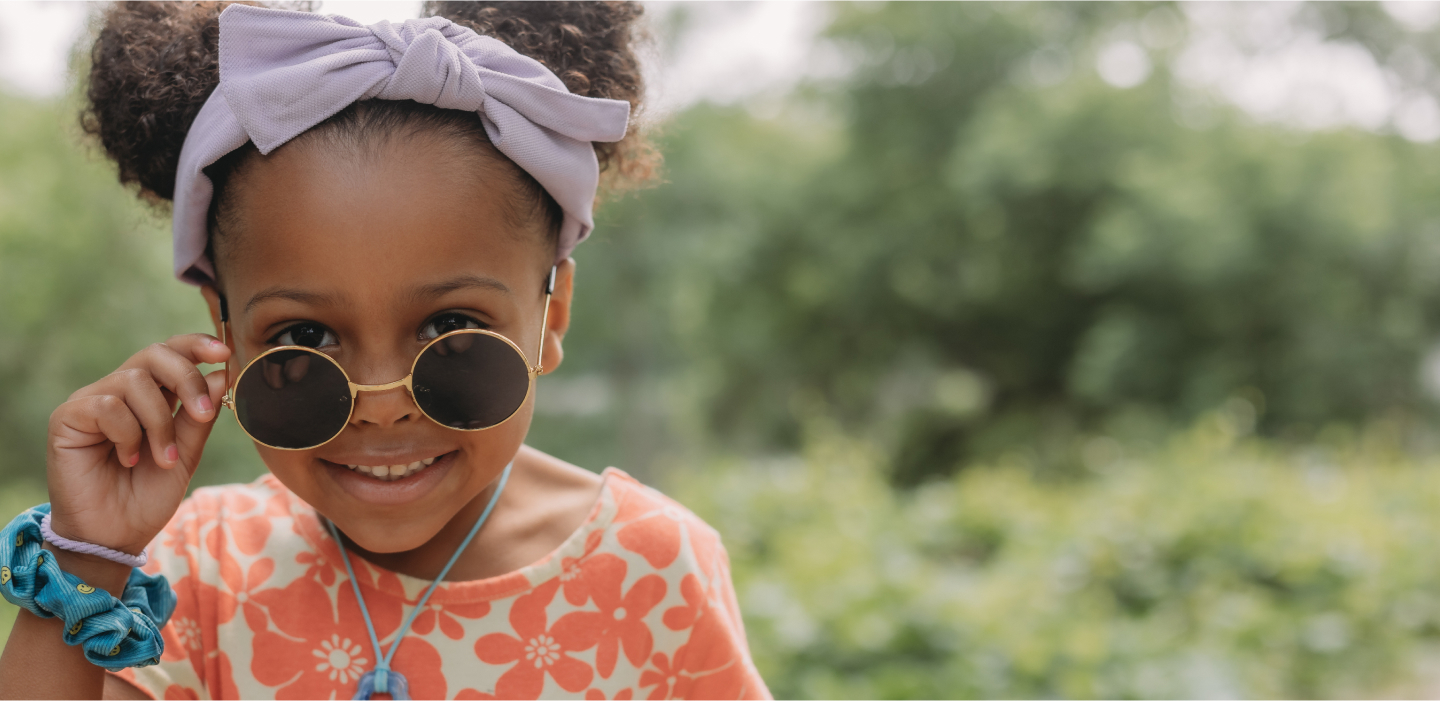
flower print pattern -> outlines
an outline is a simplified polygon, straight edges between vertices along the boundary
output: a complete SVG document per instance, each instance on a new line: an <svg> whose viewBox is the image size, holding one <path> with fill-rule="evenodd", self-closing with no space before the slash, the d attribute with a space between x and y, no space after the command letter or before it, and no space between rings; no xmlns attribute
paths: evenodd
<svg viewBox="0 0 1440 701"><path fill-rule="evenodd" d="M586 569L582 565L599 546L602 540L603 532L599 531L593 531L587 537L584 551L577 557L562 557L562 570L559 576L566 600L573 606L583 606L588 599L589 593L588 587L583 581Z"/></svg>
<svg viewBox="0 0 1440 701"><path fill-rule="evenodd" d="M687 574L681 579L680 589L685 602L683 606L676 606L666 610L662 619L665 625L672 630L681 630L691 627L699 617L705 604L705 596L699 580L694 574Z"/></svg>
<svg viewBox="0 0 1440 701"><path fill-rule="evenodd" d="M166 528L162 533L162 547L180 557L186 556L194 535L192 526L196 517L193 507L193 502L185 502L177 511ZM159 562L152 558L142 569L149 574L156 574L159 570Z"/></svg>
<svg viewBox="0 0 1440 701"><path fill-rule="evenodd" d="M750 661L723 550L714 531L679 505L612 468L606 471L598 500L583 525L550 555L518 571L485 580L441 583L395 650L391 668L406 676L413 698L767 698L769 694ZM314 510L268 475L251 484L200 489L184 503L158 541L146 571L165 573L178 597L176 612L162 632L167 645L160 664L118 674L154 698L349 698L377 658L337 545ZM402 620L412 612L428 582L384 570L352 554L354 573L383 649L390 650Z"/></svg>
<svg viewBox="0 0 1440 701"><path fill-rule="evenodd" d="M412 624L412 630L419 635L428 635L438 625L444 635L452 640L462 640L464 636L464 628L459 619L480 619L487 615L491 608L489 602L484 602L447 604L433 601L426 603L426 609L418 614Z"/></svg>
<svg viewBox="0 0 1440 701"><path fill-rule="evenodd" d="M316 665L316 671L327 675L330 681L337 681L342 685L347 684L352 677L357 680L364 674L369 660L363 656L363 648L357 643L352 642L348 637L343 639L337 634L332 634L330 640L321 640L319 648L313 649L312 654L320 660Z"/></svg>
<svg viewBox="0 0 1440 701"><path fill-rule="evenodd" d="M695 622L688 642L676 650L666 677L674 677L668 698L747 698L756 692L748 688L747 670L739 662L743 658L738 656L729 619L716 608L708 605Z"/></svg>
<svg viewBox="0 0 1440 701"><path fill-rule="evenodd" d="M306 567L303 576L317 578L326 588L333 584L338 576L343 575L343 564L340 560L340 553L334 540L325 531L318 518L307 514L301 514L294 519L292 526L294 532L308 542L320 543L320 547L313 550L302 550L295 555L296 564Z"/></svg>
<svg viewBox="0 0 1440 701"><path fill-rule="evenodd" d="M263 629L265 625L263 612L252 599L252 594L258 591L274 571L274 562L268 558L261 558L253 562L248 569L243 571L238 562L226 552L222 552L219 561L220 577L225 586L218 591L219 621L223 623L233 618L237 608L243 611L247 623L252 629Z"/></svg>
<svg viewBox="0 0 1440 701"><path fill-rule="evenodd" d="M373 650L355 651L356 646L369 647L367 633L354 596L347 588L339 588L338 614L328 592L314 580L299 578L283 589L271 589L255 595L270 611L275 630L265 629L256 631L252 641L251 674L264 685L277 687L276 698L327 698L340 694L353 695L354 679L339 674L353 658L365 658L367 665L376 659ZM398 613L382 606L382 612L371 611L378 633L383 635L398 627ZM317 657L326 659L317 663Z"/></svg>
<svg viewBox="0 0 1440 701"><path fill-rule="evenodd" d="M586 690L584 698L588 701L606 701L607 697L605 696L604 692L598 689L593 688ZM615 701L626 701L634 698L634 691L628 687L616 692L612 699Z"/></svg>
<svg viewBox="0 0 1440 701"><path fill-rule="evenodd" d="M656 653L652 659L653 668L642 672L639 683L640 688L655 686L646 698L653 700L657 699L688 698L686 692L691 683L691 678L683 674L678 665L673 665L664 653ZM683 654L685 647L683 645L676 653L677 658Z"/></svg>
<svg viewBox="0 0 1440 701"><path fill-rule="evenodd" d="M314 578L326 586L334 584L336 577L336 569L328 563L322 554L309 552L301 552L296 555L296 563L306 568L302 576L309 578Z"/></svg>
<svg viewBox="0 0 1440 701"><path fill-rule="evenodd" d="M558 588L559 582L557 578L516 599L510 613L510 623L516 635L494 633L481 637L475 644L476 656L483 662L493 665L514 664L496 682L496 695L503 698L526 699L540 698L547 674L563 689L570 692L583 691L594 677L591 667L568 655L569 651L584 650L594 645L598 631L575 625L563 618L552 628L548 627L546 610Z"/></svg>
<svg viewBox="0 0 1440 701"><path fill-rule="evenodd" d="M260 631L254 635L251 674L264 685L279 687L275 693L277 698L320 698L353 696L358 675L340 675L341 656L330 657L331 649L340 649L353 659L356 645L362 649L364 671L371 669L378 656L370 644L358 603L350 586L339 586L334 606L327 591L314 580L299 578L283 590L270 590L257 596L269 609L276 631ZM445 685L438 653L425 641L407 636L392 661L393 668L410 671L411 692L416 698L444 696ZM399 600L373 596L367 607L383 646L389 650L386 638L400 626L401 604ZM317 651L327 657L328 663L316 662Z"/></svg>
<svg viewBox="0 0 1440 701"><path fill-rule="evenodd" d="M220 552L232 546L245 555L256 555L263 549L271 531L271 520L266 509L261 509L261 501L250 494L234 494L225 505L225 512L222 516L224 527L208 529L205 542L206 547L212 557L219 557Z"/></svg>
<svg viewBox="0 0 1440 701"><path fill-rule="evenodd" d="M175 700L179 701L184 700L194 701L199 698L197 693L191 689L182 686L177 684L171 684L166 689L163 697L166 701Z"/></svg>
<svg viewBox="0 0 1440 701"><path fill-rule="evenodd" d="M589 586L587 592L600 611L578 611L567 614L562 620L571 625L594 631L598 639L595 668L601 678L609 678L615 669L619 648L623 646L627 657L635 667L643 666L653 647L653 636L644 619L665 595L667 585L662 577L652 574L641 577L622 597L621 589L628 567L624 560L612 554L601 553L589 558L582 567L582 581Z"/></svg>
<svg viewBox="0 0 1440 701"><path fill-rule="evenodd" d="M202 631L198 622L187 617L176 618L172 628L176 636L176 641L181 651L198 651L202 649Z"/></svg>
<svg viewBox="0 0 1440 701"><path fill-rule="evenodd" d="M654 569L663 569L676 560L681 548L681 538L679 521L682 512L665 504L646 503L633 497L621 509L616 521L628 520L617 532L617 539L624 548L642 555Z"/></svg>
<svg viewBox="0 0 1440 701"><path fill-rule="evenodd" d="M456 701L467 700L488 700L497 698L495 695L482 692L470 688L466 688L457 693L455 697Z"/></svg>
<svg viewBox="0 0 1440 701"><path fill-rule="evenodd" d="M162 663L181 661L188 662L194 675L204 682L207 687L222 684L218 658L206 654L206 650L215 650L218 644L218 627L205 625L202 621L203 612L217 612L223 608L219 603L222 596L219 588L199 581L196 577L187 576L171 582L177 597L177 605L168 625L161 632L166 646L161 658Z"/></svg>

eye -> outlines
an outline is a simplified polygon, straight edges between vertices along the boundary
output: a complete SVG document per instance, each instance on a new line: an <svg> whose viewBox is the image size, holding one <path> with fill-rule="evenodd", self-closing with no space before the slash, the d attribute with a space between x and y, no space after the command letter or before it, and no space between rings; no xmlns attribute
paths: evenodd
<svg viewBox="0 0 1440 701"><path fill-rule="evenodd" d="M420 331L420 340L429 340L453 331L464 329L481 329L487 326L466 315L453 312L447 312L434 317L424 325Z"/></svg>
<svg viewBox="0 0 1440 701"><path fill-rule="evenodd" d="M338 344L338 339L332 331L320 324L312 322L301 322L286 328L270 340L271 344L286 346L301 346L311 348L318 348Z"/></svg>

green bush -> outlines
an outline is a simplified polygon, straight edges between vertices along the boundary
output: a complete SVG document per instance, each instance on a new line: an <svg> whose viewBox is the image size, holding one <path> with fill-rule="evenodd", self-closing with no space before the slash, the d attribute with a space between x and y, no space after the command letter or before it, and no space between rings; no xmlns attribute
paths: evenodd
<svg viewBox="0 0 1440 701"><path fill-rule="evenodd" d="M1384 423L1361 438L1336 437L1331 444L1289 449L1242 435L1248 417L1221 412L1148 452L1096 437L1078 448L1095 471L1079 481L1054 482L1022 451L905 494L887 488L882 453L823 426L810 428L804 458L721 464L676 476L673 492L725 535L756 661L776 696L813 698L1040 697L1307 697L1422 693L1413 669L1440 631L1440 562L1432 554L1440 524L1440 467L1403 458Z"/></svg>

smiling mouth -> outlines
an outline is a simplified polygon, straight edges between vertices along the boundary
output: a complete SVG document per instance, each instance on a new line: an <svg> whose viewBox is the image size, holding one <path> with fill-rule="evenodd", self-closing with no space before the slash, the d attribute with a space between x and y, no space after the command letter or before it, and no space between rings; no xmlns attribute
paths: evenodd
<svg viewBox="0 0 1440 701"><path fill-rule="evenodd" d="M403 464L370 466L366 465L343 465L348 469L359 474L382 481L395 481L407 478L425 469L443 456L443 455Z"/></svg>

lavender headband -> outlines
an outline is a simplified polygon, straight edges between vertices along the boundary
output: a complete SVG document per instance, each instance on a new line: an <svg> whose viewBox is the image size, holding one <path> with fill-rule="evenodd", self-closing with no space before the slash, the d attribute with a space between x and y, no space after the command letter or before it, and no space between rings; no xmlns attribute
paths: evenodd
<svg viewBox="0 0 1440 701"><path fill-rule="evenodd" d="M185 281L202 285L214 279L213 263L205 257L207 214L214 187L202 170L250 141L265 155L353 103L365 99L407 100L478 113L493 145L538 181L564 210L558 259L562 261L593 228L592 207L598 184L598 162L591 142L615 142L625 137L629 102L573 95L548 68L497 40L438 17L364 26L346 17L231 5L220 16L219 85L205 103L188 132L179 158L173 216L175 275Z"/></svg>

